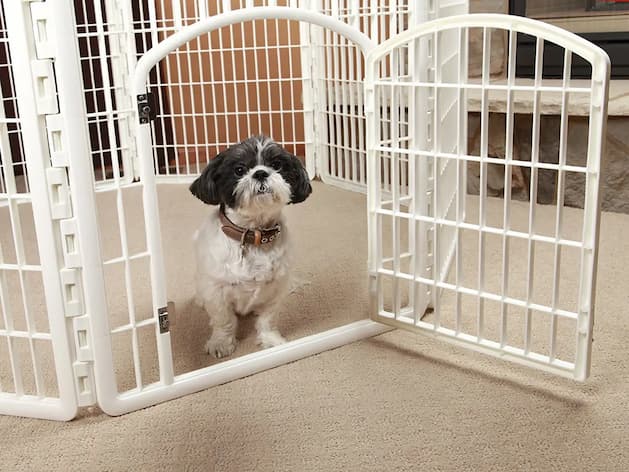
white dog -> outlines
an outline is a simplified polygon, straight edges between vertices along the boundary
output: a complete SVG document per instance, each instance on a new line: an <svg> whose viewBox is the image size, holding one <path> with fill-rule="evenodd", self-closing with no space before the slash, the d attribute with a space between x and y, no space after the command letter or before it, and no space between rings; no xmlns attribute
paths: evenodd
<svg viewBox="0 0 629 472"><path fill-rule="evenodd" d="M236 348L237 317L252 314L257 315L256 326L258 343L265 348L283 343L284 339L275 327L274 320L278 307L289 288L290 253L288 236L282 215L285 205L304 201L312 191L308 176L299 160L269 138L260 135L244 141L227 149L214 158L190 187L191 193L208 205L217 205L195 236L197 262L196 301L205 308L209 316L212 333L206 344L206 352L218 358L229 356Z"/></svg>

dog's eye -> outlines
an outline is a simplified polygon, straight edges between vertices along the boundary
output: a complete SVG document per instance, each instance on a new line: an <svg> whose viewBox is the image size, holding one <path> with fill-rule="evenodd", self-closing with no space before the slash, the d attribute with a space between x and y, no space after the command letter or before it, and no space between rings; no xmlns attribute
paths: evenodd
<svg viewBox="0 0 629 472"><path fill-rule="evenodd" d="M275 161L273 161L271 165L276 171L278 171L282 169L282 165L281 161L277 160Z"/></svg>
<svg viewBox="0 0 629 472"><path fill-rule="evenodd" d="M240 165L238 166L236 166L234 171L237 176L243 176L246 170L244 166Z"/></svg>

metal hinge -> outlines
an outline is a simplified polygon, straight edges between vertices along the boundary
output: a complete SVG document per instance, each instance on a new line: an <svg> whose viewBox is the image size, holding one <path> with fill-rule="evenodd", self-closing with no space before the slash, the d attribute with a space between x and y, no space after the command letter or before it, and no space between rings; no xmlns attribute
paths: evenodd
<svg viewBox="0 0 629 472"><path fill-rule="evenodd" d="M175 313L175 302L169 301L166 306L158 309L158 322L160 334L168 333L173 322Z"/></svg>
<svg viewBox="0 0 629 472"><path fill-rule="evenodd" d="M158 319L160 334L163 334L169 332L169 314L168 307L162 307L158 309Z"/></svg>
<svg viewBox="0 0 629 472"><path fill-rule="evenodd" d="M153 98L153 94L149 92L150 93L141 94L137 95L137 105L139 121L140 124L146 124L155 119L155 107Z"/></svg>

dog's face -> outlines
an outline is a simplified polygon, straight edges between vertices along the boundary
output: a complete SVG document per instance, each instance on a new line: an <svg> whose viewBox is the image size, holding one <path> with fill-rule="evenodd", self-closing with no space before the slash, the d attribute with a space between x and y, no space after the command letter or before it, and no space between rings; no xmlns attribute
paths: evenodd
<svg viewBox="0 0 629 472"><path fill-rule="evenodd" d="M203 172L190 186L190 192L206 204L215 205L222 204L235 210L248 211L265 210L271 207L280 207L290 203L298 203L304 201L312 191L309 178L300 161L271 139L260 136L248 139L223 151L210 162Z"/></svg>

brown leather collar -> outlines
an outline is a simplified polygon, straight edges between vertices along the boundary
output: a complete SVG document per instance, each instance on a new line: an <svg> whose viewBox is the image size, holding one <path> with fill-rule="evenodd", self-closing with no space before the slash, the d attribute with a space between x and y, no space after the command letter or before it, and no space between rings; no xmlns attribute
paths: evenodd
<svg viewBox="0 0 629 472"><path fill-rule="evenodd" d="M242 246L248 244L252 244L257 246L271 243L281 235L281 229L279 224L272 228L264 229L254 229L254 230L243 228L235 224L225 215L222 205L219 211L220 220L222 224L222 231L230 238L240 242Z"/></svg>

